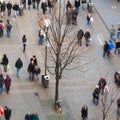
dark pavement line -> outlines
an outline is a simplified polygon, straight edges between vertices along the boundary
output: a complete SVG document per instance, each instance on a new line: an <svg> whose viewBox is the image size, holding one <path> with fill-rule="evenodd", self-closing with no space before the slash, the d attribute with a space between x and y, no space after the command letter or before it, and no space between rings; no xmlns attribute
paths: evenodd
<svg viewBox="0 0 120 120"><path fill-rule="evenodd" d="M110 31L108 27L102 17L99 12L95 6L94 4L94 6L95 10L98 15L107 29L110 33Z"/></svg>

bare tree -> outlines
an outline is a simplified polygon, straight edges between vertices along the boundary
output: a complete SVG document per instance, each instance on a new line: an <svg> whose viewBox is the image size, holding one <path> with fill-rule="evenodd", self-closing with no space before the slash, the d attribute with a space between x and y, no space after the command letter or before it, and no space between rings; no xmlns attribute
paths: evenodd
<svg viewBox="0 0 120 120"><path fill-rule="evenodd" d="M75 65L73 68L73 66L69 64L73 63L73 65L76 59L76 62L79 62L80 59L80 55L82 56L83 52L84 54L84 49L80 48L81 47L77 44L76 35L77 34L73 33L73 25L70 25L66 24L66 13L65 15L66 7L66 0L65 1L61 0L59 0L57 4L55 6L53 12L52 10L51 21L51 25L50 30L51 28L51 35L49 40L48 38L49 43L51 47L49 48L47 56L49 63L49 65L47 65L48 70L50 73L54 73L56 82L55 89L55 103L54 105L59 107L60 106L59 99L59 82L65 69L72 69L77 67ZM77 59L78 57L79 59Z"/></svg>
<svg viewBox="0 0 120 120"><path fill-rule="evenodd" d="M96 112L98 112L100 116L96 116L98 120L102 120L100 119L105 120L113 120L113 116L116 116L115 114L113 115L113 113L115 113L117 106L116 104L117 98L119 94L119 92L113 89L111 89L113 90L108 93L109 94L105 94L101 96L101 101L99 106L98 107L98 111Z"/></svg>

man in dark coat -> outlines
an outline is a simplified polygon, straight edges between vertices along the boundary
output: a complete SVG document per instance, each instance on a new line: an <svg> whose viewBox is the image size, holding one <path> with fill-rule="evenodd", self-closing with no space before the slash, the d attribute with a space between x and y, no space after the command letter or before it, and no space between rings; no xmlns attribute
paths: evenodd
<svg viewBox="0 0 120 120"><path fill-rule="evenodd" d="M80 5L80 0L75 0L74 5L78 13Z"/></svg>
<svg viewBox="0 0 120 120"><path fill-rule="evenodd" d="M5 16L6 4L4 0L3 3L1 5L1 17Z"/></svg>
<svg viewBox="0 0 120 120"><path fill-rule="evenodd" d="M86 42L86 47L88 47L89 43L89 39L91 36L89 30L87 29L84 35Z"/></svg>
<svg viewBox="0 0 120 120"><path fill-rule="evenodd" d="M82 120L86 120L88 116L88 109L87 105L84 105L81 110L81 114Z"/></svg>
<svg viewBox="0 0 120 120"><path fill-rule="evenodd" d="M78 32L77 36L78 40L78 43L81 47L82 43L82 38L84 35L84 33L82 29L81 28Z"/></svg>
<svg viewBox="0 0 120 120"><path fill-rule="evenodd" d="M7 66L9 62L7 57L6 54L4 54L2 60L1 64L3 65L4 71L5 72L7 72Z"/></svg>
<svg viewBox="0 0 120 120"><path fill-rule="evenodd" d="M13 4L14 15L16 18L19 12L19 6L16 1L14 5Z"/></svg>
<svg viewBox="0 0 120 120"><path fill-rule="evenodd" d="M0 74L0 92L1 94L3 90L4 80L3 74Z"/></svg>
<svg viewBox="0 0 120 120"><path fill-rule="evenodd" d="M41 7L42 11L43 9L43 14L45 14L47 5L45 0L42 0Z"/></svg>
<svg viewBox="0 0 120 120"><path fill-rule="evenodd" d="M105 44L103 46L103 56L104 58L106 54L108 57L110 53L109 50L109 46L107 41L105 41Z"/></svg>
<svg viewBox="0 0 120 120"><path fill-rule="evenodd" d="M5 120L10 120L12 110L6 106L4 108L4 114Z"/></svg>
<svg viewBox="0 0 120 120"><path fill-rule="evenodd" d="M10 1L7 3L7 11L9 17L11 14L12 5Z"/></svg>
<svg viewBox="0 0 120 120"><path fill-rule="evenodd" d="M28 8L30 11L30 5L32 4L31 0L28 0Z"/></svg>
<svg viewBox="0 0 120 120"><path fill-rule="evenodd" d="M19 57L15 64L15 66L17 69L17 77L19 77L21 72L21 68L23 67L23 63L21 59Z"/></svg>

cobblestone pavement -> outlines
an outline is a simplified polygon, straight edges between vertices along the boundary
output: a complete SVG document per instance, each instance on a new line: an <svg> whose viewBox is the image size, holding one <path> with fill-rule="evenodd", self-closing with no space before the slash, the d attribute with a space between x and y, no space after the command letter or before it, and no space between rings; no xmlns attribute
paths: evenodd
<svg viewBox="0 0 120 120"><path fill-rule="evenodd" d="M32 112L37 111L41 119L42 120L80 120L81 114L80 116L81 105L85 104L89 105L89 120L92 120L95 113L96 107L92 103L92 91L100 76L105 76L109 79L108 83L114 86L113 81L113 74L115 70L119 68L118 59L120 57L113 57L108 63L108 60L102 58L102 47L104 40L108 39L109 33L106 28L96 11L93 12L93 16L95 20L93 26L89 28L92 34L93 38L93 45L87 49L84 44L82 47L87 50L86 53L86 57L89 59L83 59L82 62L86 62L90 60L93 61L94 59L94 65L93 63L83 67L82 70L79 68L75 71L69 72L65 72L62 79L60 83L60 97L61 103L63 107L63 114L57 114L53 112L53 106L55 83L54 77L50 76L51 78L49 84L49 88L46 89L41 86L41 79L37 85L33 81L29 81L28 77L27 68L31 56L35 54L38 60L38 63L42 71L41 75L44 74L44 45L39 47L38 42L38 19L42 14L40 10L38 17L38 12L35 8L30 10L25 10L23 16L19 16L15 19L12 14L11 18L10 16L10 21L13 26L12 30L12 34L10 38L7 38L4 30L4 36L0 40L0 55L6 53L9 59L10 63L10 71L8 72L12 78L12 84L9 96L5 91L0 95L0 102L1 106L8 105L12 110L12 120L24 120L24 115L28 112ZM86 24L86 15L88 14L87 10L83 11L81 9L78 18L78 26L74 26L74 32L79 30L79 27L83 27L84 31L88 28ZM16 76L15 61L16 61L19 56L23 61L24 66L22 69L22 73L19 79ZM25 55L22 51L22 44L21 39L23 34L26 34L27 40L27 47ZM9 18L5 16L2 20L5 21ZM104 69L101 65L106 67ZM96 71L100 71L97 74Z"/></svg>

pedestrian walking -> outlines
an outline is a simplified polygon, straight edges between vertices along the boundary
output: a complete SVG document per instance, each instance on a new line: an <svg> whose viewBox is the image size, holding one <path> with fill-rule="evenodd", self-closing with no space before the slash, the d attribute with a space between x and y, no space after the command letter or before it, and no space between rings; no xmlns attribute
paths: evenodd
<svg viewBox="0 0 120 120"><path fill-rule="evenodd" d="M84 35L86 42L86 47L88 47L90 41L91 35L89 31L89 29L87 29Z"/></svg>
<svg viewBox="0 0 120 120"><path fill-rule="evenodd" d="M77 34L78 43L81 47L82 43L82 39L84 35L84 33L82 29L81 27Z"/></svg>
<svg viewBox="0 0 120 120"><path fill-rule="evenodd" d="M32 118L32 114L31 114L28 112L25 116L25 120L34 120Z"/></svg>
<svg viewBox="0 0 120 120"><path fill-rule="evenodd" d="M38 38L38 44L41 45L42 45L46 36L44 31L40 28L39 27L38 36L39 40Z"/></svg>
<svg viewBox="0 0 120 120"><path fill-rule="evenodd" d="M1 17L5 16L6 4L4 0L3 3L2 1L0 8L1 6Z"/></svg>
<svg viewBox="0 0 120 120"><path fill-rule="evenodd" d="M8 74L7 76L6 74L5 82L4 80L6 89L7 94L8 94L10 89L12 79L11 81L11 79Z"/></svg>
<svg viewBox="0 0 120 120"><path fill-rule="evenodd" d="M90 13L90 24L92 25L94 21L93 17Z"/></svg>
<svg viewBox="0 0 120 120"><path fill-rule="evenodd" d="M9 17L11 14L12 4L10 1L8 2L6 8L7 6L7 13Z"/></svg>
<svg viewBox="0 0 120 120"><path fill-rule="evenodd" d="M21 3L23 7L23 9L26 9L26 0L21 0Z"/></svg>
<svg viewBox="0 0 120 120"><path fill-rule="evenodd" d="M108 42L106 40L103 46L103 57L108 56L108 58L110 54Z"/></svg>
<svg viewBox="0 0 120 120"><path fill-rule="evenodd" d="M48 31L50 27L51 23L49 18L46 16L44 20L44 31L46 35L47 38Z"/></svg>
<svg viewBox="0 0 120 120"><path fill-rule="evenodd" d="M34 78L35 82L38 82L39 78L39 75L41 72L40 68L36 65L34 68L33 74L34 72Z"/></svg>
<svg viewBox="0 0 120 120"><path fill-rule="evenodd" d="M39 9L40 0L36 0L37 8L38 11Z"/></svg>
<svg viewBox="0 0 120 120"><path fill-rule="evenodd" d="M106 79L102 77L101 77L98 83L100 89L102 94L104 94L105 88L105 87L107 84ZM106 89L107 89L107 88L106 87Z"/></svg>
<svg viewBox="0 0 120 120"><path fill-rule="evenodd" d="M9 20L10 19L7 19L6 28L6 36L9 37L11 36L11 32L12 26Z"/></svg>
<svg viewBox="0 0 120 120"><path fill-rule="evenodd" d="M49 13L51 13L52 10L54 6L54 0L48 0Z"/></svg>
<svg viewBox="0 0 120 120"><path fill-rule="evenodd" d="M117 101L117 112L120 113L120 98L118 98Z"/></svg>
<svg viewBox="0 0 120 120"><path fill-rule="evenodd" d="M90 18L90 14L88 14L86 18L87 22L87 25L90 26L91 24Z"/></svg>
<svg viewBox="0 0 120 120"><path fill-rule="evenodd" d="M46 11L47 4L45 0L42 0L41 7L41 8L43 12L44 15Z"/></svg>
<svg viewBox="0 0 120 120"><path fill-rule="evenodd" d="M66 11L69 11L67 10L72 8L72 5L70 1L68 0L66 4Z"/></svg>
<svg viewBox="0 0 120 120"><path fill-rule="evenodd" d="M31 0L28 0L28 8L30 11L30 7L32 3L32 1Z"/></svg>
<svg viewBox="0 0 120 120"><path fill-rule="evenodd" d="M75 0L74 2L74 6L77 11L78 12L79 12L80 2L80 0Z"/></svg>
<svg viewBox="0 0 120 120"><path fill-rule="evenodd" d="M0 92L1 94L3 90L4 80L3 74L1 72L0 77Z"/></svg>
<svg viewBox="0 0 120 120"><path fill-rule="evenodd" d="M77 21L78 11L74 8L73 7L72 14L72 23L73 25L77 25Z"/></svg>
<svg viewBox="0 0 120 120"><path fill-rule="evenodd" d="M85 106L82 106L81 113L82 120L87 120L88 116L88 109L87 105L83 105Z"/></svg>
<svg viewBox="0 0 120 120"><path fill-rule="evenodd" d="M117 33L117 38L120 39L120 23L118 24Z"/></svg>
<svg viewBox="0 0 120 120"><path fill-rule="evenodd" d="M110 56L111 52L115 47L114 43L110 40L109 40L108 44L109 48L108 46L109 50L109 54Z"/></svg>
<svg viewBox="0 0 120 120"><path fill-rule="evenodd" d="M34 78L34 71L35 65L33 60L31 61L29 62L31 63L29 63L27 71L29 72L29 76L30 80L33 80Z"/></svg>
<svg viewBox="0 0 120 120"><path fill-rule="evenodd" d="M10 120L11 115L12 111L11 109L6 106L4 108L4 114L5 120Z"/></svg>
<svg viewBox="0 0 120 120"><path fill-rule="evenodd" d="M2 20L0 20L0 37L2 37L3 36L4 24Z"/></svg>
<svg viewBox="0 0 120 120"><path fill-rule="evenodd" d="M38 116L37 112L34 112L32 116L32 120L39 120L39 116Z"/></svg>
<svg viewBox="0 0 120 120"><path fill-rule="evenodd" d="M35 66L36 64L37 66L37 60L36 55L33 55L31 59L30 58L30 62L33 61Z"/></svg>
<svg viewBox="0 0 120 120"><path fill-rule="evenodd" d="M100 90L100 86L98 85L96 85L94 90L93 93L93 103L96 105L100 104L99 103L99 98Z"/></svg>
<svg viewBox="0 0 120 120"><path fill-rule="evenodd" d="M82 10L86 10L85 9L86 0L82 0L81 3Z"/></svg>
<svg viewBox="0 0 120 120"><path fill-rule="evenodd" d="M4 110L1 106L0 109L0 120L1 120L1 118L4 114Z"/></svg>
<svg viewBox="0 0 120 120"><path fill-rule="evenodd" d="M25 53L26 47L26 43L27 39L25 33L22 38L23 49L23 53Z"/></svg>
<svg viewBox="0 0 120 120"><path fill-rule="evenodd" d="M110 39L112 40L116 40L116 30L114 26L115 25L111 25L110 32Z"/></svg>
<svg viewBox="0 0 120 120"><path fill-rule="evenodd" d="M7 67L9 62L8 58L6 54L4 54L2 60L1 65L2 63L4 72L7 72Z"/></svg>
<svg viewBox="0 0 120 120"><path fill-rule="evenodd" d="M23 67L23 63L21 59L19 57L18 59L15 63L15 67L17 68L17 77L19 77L21 73L21 68Z"/></svg>
<svg viewBox="0 0 120 120"><path fill-rule="evenodd" d="M13 6L14 14L15 19L18 15L19 11L19 6L16 1Z"/></svg>

